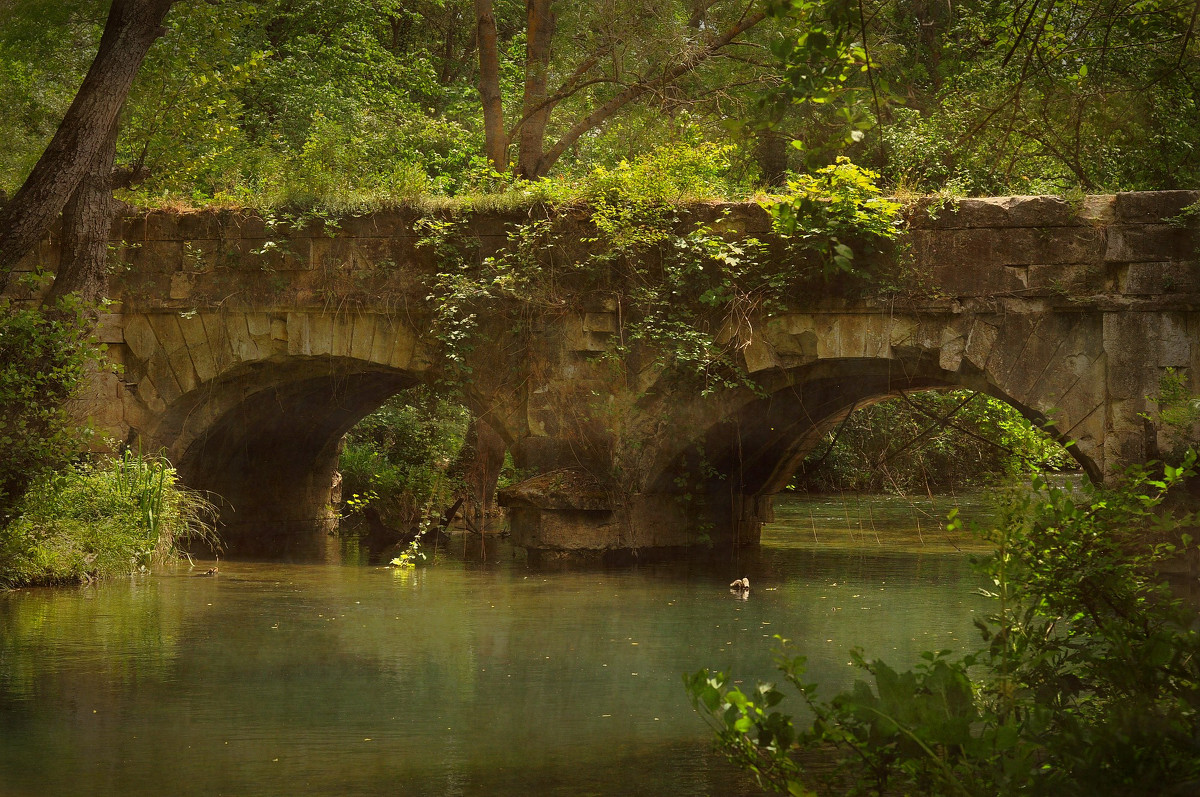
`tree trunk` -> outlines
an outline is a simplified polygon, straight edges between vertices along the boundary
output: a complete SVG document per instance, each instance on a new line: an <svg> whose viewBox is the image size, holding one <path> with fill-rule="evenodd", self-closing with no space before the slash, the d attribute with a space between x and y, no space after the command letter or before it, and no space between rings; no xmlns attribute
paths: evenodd
<svg viewBox="0 0 1200 797"><path fill-rule="evenodd" d="M475 9L480 69L480 80L479 89L483 111L486 155L496 171L505 172L508 167L508 140L504 130L503 112L499 81L498 35L492 0L475 0Z"/></svg>
<svg viewBox="0 0 1200 797"><path fill-rule="evenodd" d="M553 106L546 102L547 91L546 87L552 41L555 29L555 17L551 9L551 0L527 0L527 48L523 105L517 173L528 180L542 175L540 166L543 155L545 129Z"/></svg>
<svg viewBox="0 0 1200 797"><path fill-rule="evenodd" d="M789 144L787 137L768 129L760 129L755 132L756 139L754 153L755 160L760 170L763 187L772 189L785 187L787 173Z"/></svg>
<svg viewBox="0 0 1200 797"><path fill-rule="evenodd" d="M164 31L161 26L173 0L113 0L97 54L79 90L52 140L20 189L0 210L0 292L6 288L13 267L40 240L51 223L75 192L84 175L94 168L148 49Z"/></svg>
<svg viewBox="0 0 1200 797"><path fill-rule="evenodd" d="M114 164L118 124L114 119L105 143L94 160L92 166L79 182L63 210L62 235L59 264L55 278L44 302L49 307L66 294L73 293L90 302L98 300L105 292L107 280L106 267L110 233L118 202L112 197Z"/></svg>
<svg viewBox="0 0 1200 797"><path fill-rule="evenodd" d="M473 417L470 421L464 443L448 472L462 481L465 497L469 499L474 516L474 525L481 531L494 499L497 481L504 461L506 446L502 437L485 422Z"/></svg>

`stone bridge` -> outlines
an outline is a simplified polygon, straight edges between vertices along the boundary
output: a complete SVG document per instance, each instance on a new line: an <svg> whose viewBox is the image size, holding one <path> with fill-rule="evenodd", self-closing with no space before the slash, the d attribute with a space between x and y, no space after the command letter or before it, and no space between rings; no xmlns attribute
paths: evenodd
<svg viewBox="0 0 1200 797"><path fill-rule="evenodd" d="M1200 362L1200 234L1174 219L1200 192L1165 192L1089 197L1076 203L1046 196L962 200L935 213L912 212L909 241L925 290L900 302L819 295L797 301L804 311L756 321L739 355L757 387L723 389L705 396L681 376L654 365L596 357L623 334L618 302L593 296L537 316L521 336L483 316L461 400L500 436L529 480L505 493L514 540L535 551L671 548L696 543L701 526L714 546L752 544L776 494L823 435L849 411L902 391L967 387L1006 400L1062 441L1093 479L1155 456L1160 434L1146 417L1166 368L1178 369L1195 390ZM100 338L122 371L95 379L78 410L114 438L170 457L189 486L222 495L230 547L257 537L280 538L296 549L315 546L314 522L327 518L340 438L395 392L445 377L427 298L436 267L408 211L286 226L248 212L153 213L121 221L112 305L100 322ZM507 245L507 225L528 218L525 212L476 214L468 224L481 258ZM718 218L736 234L767 235L769 219L757 205L691 208L696 218ZM29 262L54 262L54 238Z"/></svg>

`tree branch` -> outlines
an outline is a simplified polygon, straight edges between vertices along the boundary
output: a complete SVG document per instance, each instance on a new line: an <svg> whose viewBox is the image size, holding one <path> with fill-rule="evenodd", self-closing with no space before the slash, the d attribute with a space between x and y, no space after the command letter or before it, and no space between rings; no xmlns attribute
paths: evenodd
<svg viewBox="0 0 1200 797"><path fill-rule="evenodd" d="M741 19L722 34L655 78L642 80L631 85L575 124L542 156L539 173L544 174L561 156L571 146L586 132L600 125L626 105L652 90L669 84L693 70L737 37L761 22L766 16L764 11L748 15L744 14Z"/></svg>

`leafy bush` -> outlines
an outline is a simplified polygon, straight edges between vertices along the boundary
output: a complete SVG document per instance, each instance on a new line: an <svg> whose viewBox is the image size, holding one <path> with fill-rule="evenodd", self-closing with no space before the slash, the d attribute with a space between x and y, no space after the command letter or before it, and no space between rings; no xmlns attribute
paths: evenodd
<svg viewBox="0 0 1200 797"><path fill-rule="evenodd" d="M856 166L847 157L839 156L834 164L820 169L812 174L802 174L788 182L789 195L769 205L775 232L785 237L794 248L820 253L825 278L842 273L862 278L869 276L861 263L855 264L856 249L850 244L857 244L860 254L871 255L886 251L887 244L898 237L901 221L899 203L883 198L877 183L879 176L876 172Z"/></svg>
<svg viewBox="0 0 1200 797"><path fill-rule="evenodd" d="M20 307L0 298L0 449L5 453L0 459L0 526L11 519L16 506L30 486L44 473L66 464L79 452L86 431L72 425L66 411L66 403L74 394L88 369L98 367L101 355L91 335L85 306L68 296L55 308Z"/></svg>
<svg viewBox="0 0 1200 797"><path fill-rule="evenodd" d="M104 458L93 464L81 464L39 477L18 506L15 520L0 529L0 587L71 583L131 573L163 563L175 555L182 542L194 539L216 544L210 523L214 516L212 507L203 496L180 487L175 469L163 459L136 456L127 452L119 457Z"/></svg>
<svg viewBox="0 0 1200 797"><path fill-rule="evenodd" d="M829 793L1012 794L1080 795L1195 794L1200 786L1200 637L1193 609L1176 599L1156 568L1166 559L1195 548L1180 526L1196 517L1173 518L1161 508L1168 489L1189 475L1196 458L1190 452L1183 468L1164 466L1162 479L1137 469L1123 488L1110 490L1086 486L1077 491L1050 488L1035 478L1032 491L1014 497L999 528L986 535L997 549L983 564L995 610L978 624L985 646L956 660L946 651L926 653L920 666L902 673L881 661L855 660L870 676L831 700L818 699L816 685L803 682L804 658L780 653L779 666L785 680L798 690L813 718L800 726L775 708L784 697L772 684L762 684L748 696L725 675L704 670L684 678L693 703L715 729L722 751L766 786L793 795L811 794L816 786ZM804 767L796 754L808 752L838 759L836 771Z"/></svg>
<svg viewBox="0 0 1200 797"><path fill-rule="evenodd" d="M382 515L410 523L432 499L443 500L454 486L447 472L464 440L467 418L466 409L423 388L415 388L391 399L353 428L347 436L339 463L343 495L348 499L359 496L349 507L357 510L374 500Z"/></svg>

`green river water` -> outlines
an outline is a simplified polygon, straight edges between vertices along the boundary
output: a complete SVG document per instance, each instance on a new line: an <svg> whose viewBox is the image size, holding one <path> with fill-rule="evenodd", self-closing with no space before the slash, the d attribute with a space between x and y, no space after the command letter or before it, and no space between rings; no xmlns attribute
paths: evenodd
<svg viewBox="0 0 1200 797"><path fill-rule="evenodd" d="M960 538L949 540L938 525L953 502L850 497L827 500L784 499L760 549L722 565L677 564L550 572L529 569L520 553L497 543L481 558L478 539L457 541L431 564L407 572L366 565L289 565L223 561L214 578L185 569L85 588L24 590L0 596L0 797L110 795L730 795L758 793L751 783L712 752L711 734L687 702L680 675L706 666L733 671L748 682L772 677L773 634L788 636L809 659L810 679L834 690L854 680L846 651L856 645L899 666L913 664L922 650L974 645L973 617L985 609ZM749 576L754 587L743 601L725 586L735 576Z"/></svg>

